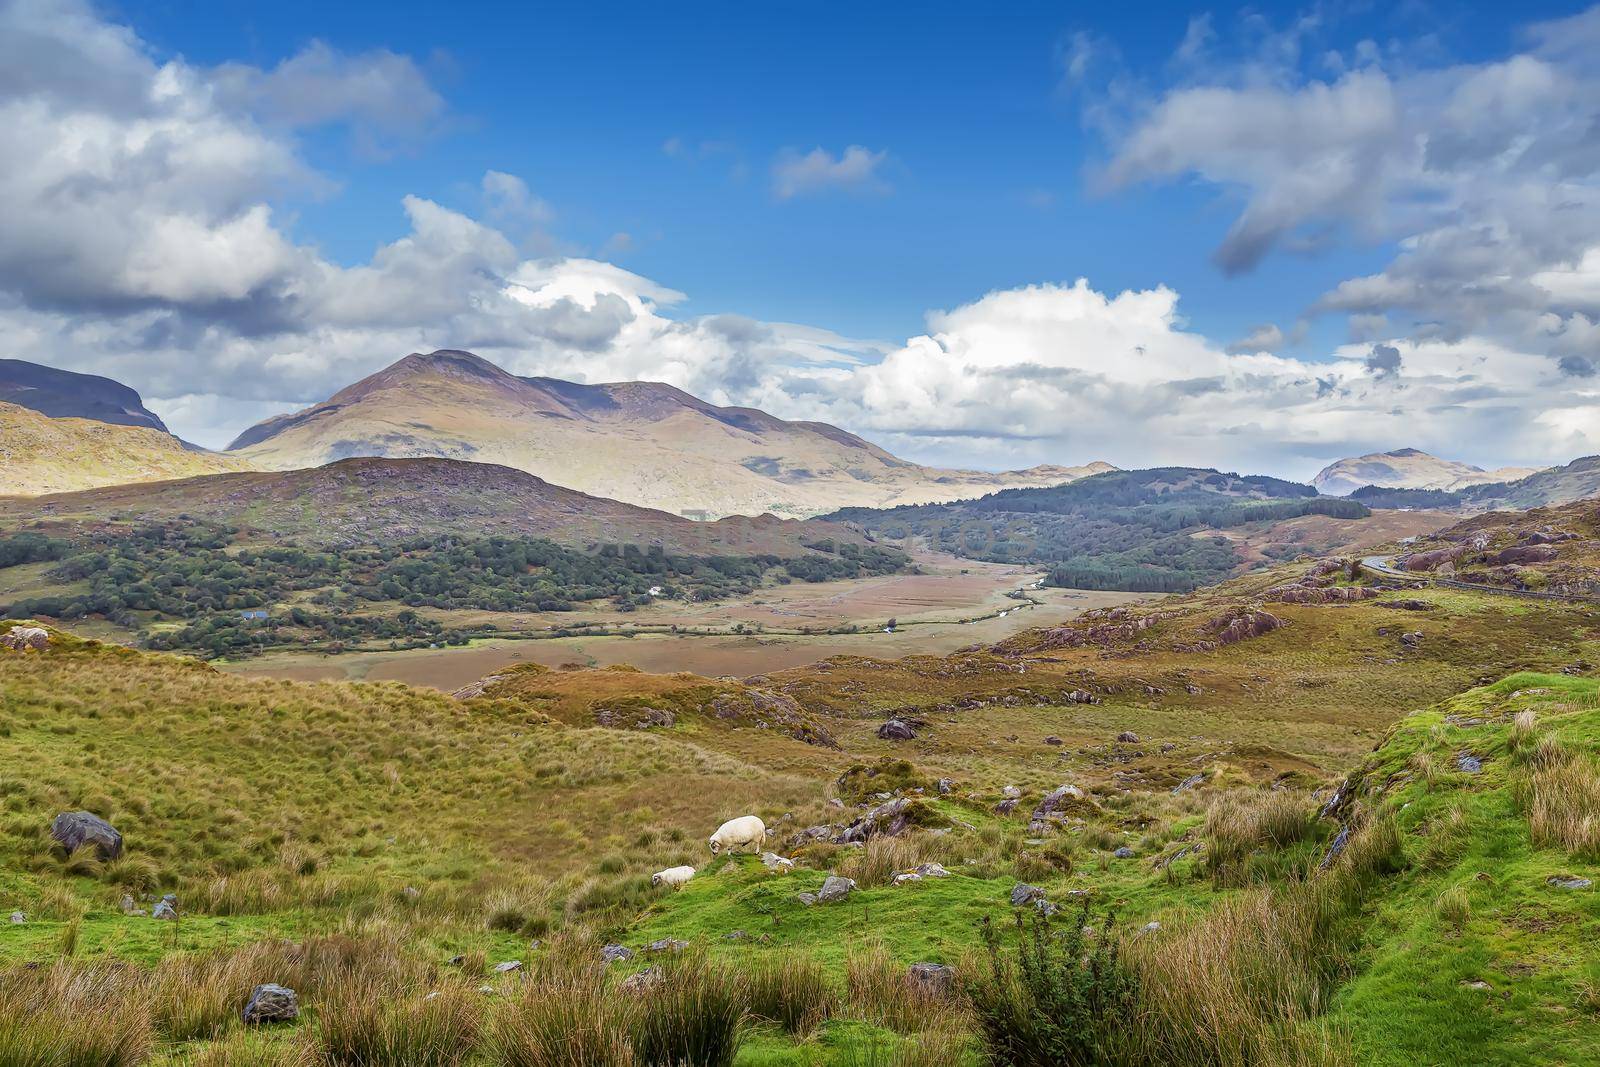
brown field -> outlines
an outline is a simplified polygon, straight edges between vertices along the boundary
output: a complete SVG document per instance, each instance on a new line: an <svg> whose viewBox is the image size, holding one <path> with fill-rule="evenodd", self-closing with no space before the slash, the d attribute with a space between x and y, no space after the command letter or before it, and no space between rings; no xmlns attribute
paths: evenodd
<svg viewBox="0 0 1600 1067"><path fill-rule="evenodd" d="M706 676L747 676L796 667L841 654L894 658L917 654L942 655L973 644L992 644L1030 627L1057 625L1089 609L1149 599L1148 594L1029 588L1030 602L1005 595L1037 581L1042 575L1031 569L965 561L930 554L918 558L926 573L767 588L747 598L707 604L666 603L626 614L607 609L589 612L517 616L443 613L454 625L491 620L502 628L536 632L581 621L645 629L634 636L579 636L479 641L465 647L402 651L273 654L223 667L239 674L300 680L396 680L451 691L512 663L534 662L556 667L572 663L598 667L624 663L655 672L691 671ZM770 633L847 626L861 626L865 632L850 634ZM670 626L714 632L687 634L652 632ZM742 634L727 633L736 624L769 632ZM892 634L881 632L884 621L895 617L899 628Z"/></svg>

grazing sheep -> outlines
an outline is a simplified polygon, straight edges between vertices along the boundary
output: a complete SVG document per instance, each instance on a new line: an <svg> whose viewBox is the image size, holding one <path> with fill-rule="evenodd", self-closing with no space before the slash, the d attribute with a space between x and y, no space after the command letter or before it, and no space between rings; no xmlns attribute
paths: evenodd
<svg viewBox="0 0 1600 1067"><path fill-rule="evenodd" d="M693 866L682 865L660 871L654 874L651 879L651 885L657 887L665 885L675 888L680 888L690 880L696 872Z"/></svg>
<svg viewBox="0 0 1600 1067"><path fill-rule="evenodd" d="M713 855L718 855L725 850L732 852L746 848L753 853L760 852L766 841L766 827L762 820L755 816L744 816L724 822L709 839L709 847Z"/></svg>

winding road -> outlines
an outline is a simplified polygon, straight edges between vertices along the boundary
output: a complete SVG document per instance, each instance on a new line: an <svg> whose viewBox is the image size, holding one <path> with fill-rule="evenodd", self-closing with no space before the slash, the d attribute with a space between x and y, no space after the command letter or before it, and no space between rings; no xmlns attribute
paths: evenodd
<svg viewBox="0 0 1600 1067"><path fill-rule="evenodd" d="M1500 595L1532 599L1554 600L1579 603L1600 604L1600 597L1505 588L1441 578L1430 574L1409 572L1395 568L1392 564L1393 555L1370 555L1362 558L1360 562L1362 568L1381 577L1417 585L1430 585L1494 595Z"/></svg>

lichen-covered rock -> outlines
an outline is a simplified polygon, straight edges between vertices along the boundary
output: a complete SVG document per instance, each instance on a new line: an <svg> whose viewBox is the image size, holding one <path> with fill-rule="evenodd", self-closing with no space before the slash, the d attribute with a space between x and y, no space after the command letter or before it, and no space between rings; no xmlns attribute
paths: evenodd
<svg viewBox="0 0 1600 1067"><path fill-rule="evenodd" d="M1024 883L1018 883L1010 893L1010 902L1012 906L1019 907L1031 904L1044 899L1046 895L1044 889Z"/></svg>
<svg viewBox="0 0 1600 1067"><path fill-rule="evenodd" d="M40 627L14 626L0 637L0 647L18 651L43 651L49 646L49 632Z"/></svg>
<svg viewBox="0 0 1600 1067"><path fill-rule="evenodd" d="M1035 820L1041 820L1057 814L1094 806L1087 798L1083 790L1076 785L1068 783L1060 786L1044 797L1034 809L1031 818Z"/></svg>
<svg viewBox="0 0 1600 1067"><path fill-rule="evenodd" d="M70 855L86 844L92 844L102 860L115 860L123 854L123 836L104 819L88 811L76 811L59 813L51 823L50 834Z"/></svg>
<svg viewBox="0 0 1600 1067"><path fill-rule="evenodd" d="M951 966L925 962L912 964L908 971L908 979L916 987L931 994L946 995L953 991L956 977L956 971Z"/></svg>
<svg viewBox="0 0 1600 1067"><path fill-rule="evenodd" d="M243 1022L250 1025L268 1024L294 1021L299 1015L297 996L293 990L278 984L267 983L255 987L242 1013Z"/></svg>
<svg viewBox="0 0 1600 1067"><path fill-rule="evenodd" d="M616 962L631 960L635 955L631 950L620 944L606 944L601 951L602 960L608 964Z"/></svg>
<svg viewBox="0 0 1600 1067"><path fill-rule="evenodd" d="M876 732L879 739L905 741L914 740L917 736L915 728L909 723L900 719L890 719L881 725Z"/></svg>
<svg viewBox="0 0 1600 1067"><path fill-rule="evenodd" d="M821 888L816 895L817 903L831 903L846 899L856 888L856 882L852 879L835 875L830 875L825 880Z"/></svg>

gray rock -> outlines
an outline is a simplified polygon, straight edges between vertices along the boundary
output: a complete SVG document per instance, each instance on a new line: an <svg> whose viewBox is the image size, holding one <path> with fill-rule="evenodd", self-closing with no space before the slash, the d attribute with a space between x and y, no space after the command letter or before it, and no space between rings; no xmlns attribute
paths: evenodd
<svg viewBox="0 0 1600 1067"><path fill-rule="evenodd" d="M916 738L916 732L912 725L900 719L891 719L881 725L876 733L880 739L889 740L908 741Z"/></svg>
<svg viewBox="0 0 1600 1067"><path fill-rule="evenodd" d="M1344 850L1348 842L1351 832L1349 826L1343 826L1332 841L1320 864L1321 869L1327 869L1335 863Z"/></svg>
<svg viewBox="0 0 1600 1067"><path fill-rule="evenodd" d="M299 1011L297 997L293 990L280 985L267 983L255 987L242 1013L243 1022L250 1025L292 1022L298 1017Z"/></svg>
<svg viewBox="0 0 1600 1067"><path fill-rule="evenodd" d="M946 965L931 963L915 963L908 969L908 978L913 986L931 994L946 995L953 991L956 975L954 968Z"/></svg>
<svg viewBox="0 0 1600 1067"><path fill-rule="evenodd" d="M775 872L787 871L793 868L794 862L773 852L768 851L761 854L761 861L768 870Z"/></svg>
<svg viewBox="0 0 1600 1067"><path fill-rule="evenodd" d="M804 906L813 906L817 901L817 894L809 892L802 892L797 894L797 898Z"/></svg>
<svg viewBox="0 0 1600 1067"><path fill-rule="evenodd" d="M605 963L610 963L634 959L634 954L631 950L620 944L607 944L602 949L602 958Z"/></svg>
<svg viewBox="0 0 1600 1067"><path fill-rule="evenodd" d="M1071 801L1086 799L1084 791L1074 784L1063 784L1043 798L1033 811L1031 818L1035 820L1041 820L1068 806Z"/></svg>
<svg viewBox="0 0 1600 1067"><path fill-rule="evenodd" d="M852 879L830 874L825 880L821 888L816 895L818 903L828 903L840 901L848 897L856 888L856 882Z"/></svg>
<svg viewBox="0 0 1600 1067"><path fill-rule="evenodd" d="M1125 731L1118 734L1116 740L1123 743L1138 743L1139 739L1138 735L1131 731Z"/></svg>
<svg viewBox="0 0 1600 1067"><path fill-rule="evenodd" d="M26 923L27 919L24 912L19 910L12 913L9 920L12 925L22 925Z"/></svg>
<svg viewBox="0 0 1600 1067"><path fill-rule="evenodd" d="M834 838L836 844L860 843L877 836L898 836L911 826L910 804L911 798L902 797L889 800L869 810L853 822Z"/></svg>
<svg viewBox="0 0 1600 1067"><path fill-rule="evenodd" d="M122 913L126 915L131 915L139 910L134 899L131 895L125 894L121 897L119 907Z"/></svg>
<svg viewBox="0 0 1600 1067"><path fill-rule="evenodd" d="M949 795L953 790L953 779L947 777L938 779L936 785L936 790L938 794L942 796Z"/></svg>
<svg viewBox="0 0 1600 1067"><path fill-rule="evenodd" d="M459 967L465 964L466 957L462 954L457 954L449 958L445 963L449 966Z"/></svg>
<svg viewBox="0 0 1600 1067"><path fill-rule="evenodd" d="M1002 796L1007 799L1020 799L1022 795L1022 790L1018 787L1014 785L1006 785L1002 791Z"/></svg>
<svg viewBox="0 0 1600 1067"><path fill-rule="evenodd" d="M1055 735L1049 735L1044 738L1043 743L1048 746L1060 746L1064 745L1063 739Z"/></svg>
<svg viewBox="0 0 1600 1067"><path fill-rule="evenodd" d="M1480 758L1470 753L1462 753L1457 755L1456 762L1458 769L1469 774L1476 774L1482 771L1482 762Z"/></svg>
<svg viewBox="0 0 1600 1067"><path fill-rule="evenodd" d="M663 938L650 943L646 946L644 951L649 954L672 953L681 952L690 945L687 941L671 938Z"/></svg>
<svg viewBox="0 0 1600 1067"><path fill-rule="evenodd" d="M86 844L94 845L101 860L115 860L123 854L123 836L102 818L87 811L60 813L51 823L50 834L70 854Z"/></svg>
<svg viewBox="0 0 1600 1067"><path fill-rule="evenodd" d="M1205 781L1205 777L1204 773L1197 773L1188 777L1181 782L1171 791L1173 796L1198 786Z"/></svg>
<svg viewBox="0 0 1600 1067"><path fill-rule="evenodd" d="M626 978L620 985L620 990L629 993L643 993L658 985L665 977L664 972L658 967L650 966Z"/></svg>
<svg viewBox="0 0 1600 1067"><path fill-rule="evenodd" d="M739 941L747 939L749 935L743 929L736 929L724 935L724 939L730 941Z"/></svg>
<svg viewBox="0 0 1600 1067"><path fill-rule="evenodd" d="M1056 914L1058 910L1057 906L1053 903L1046 899L1041 898L1034 901L1032 905L1035 911L1042 916L1047 918Z"/></svg>
<svg viewBox="0 0 1600 1067"><path fill-rule="evenodd" d="M521 960L509 960L496 964L493 968L493 973L503 974L522 970L523 965Z"/></svg>
<svg viewBox="0 0 1600 1067"><path fill-rule="evenodd" d="M1017 907L1032 904L1036 901L1045 899L1045 891L1037 887L1023 883L1018 883L1010 893L1010 902L1012 906Z"/></svg>
<svg viewBox="0 0 1600 1067"><path fill-rule="evenodd" d="M1159 921L1152 920L1146 924L1141 929L1141 933L1147 934L1159 931L1162 927Z"/></svg>
<svg viewBox="0 0 1600 1067"><path fill-rule="evenodd" d="M176 908L173 903L163 899L155 904L150 913L152 918L160 920L176 921L179 917Z"/></svg>
<svg viewBox="0 0 1600 1067"><path fill-rule="evenodd" d="M1127 846L1122 846L1113 851L1113 857L1121 859L1126 859L1133 858L1135 854L1133 849Z"/></svg>
<svg viewBox="0 0 1600 1067"><path fill-rule="evenodd" d="M993 810L999 814L1010 814L1017 808L1020 802L1019 798L1008 798L996 804Z"/></svg>
<svg viewBox="0 0 1600 1067"><path fill-rule="evenodd" d="M1554 875L1547 878L1547 884L1559 888L1575 890L1586 890L1592 887L1592 880L1585 877L1566 875Z"/></svg>

